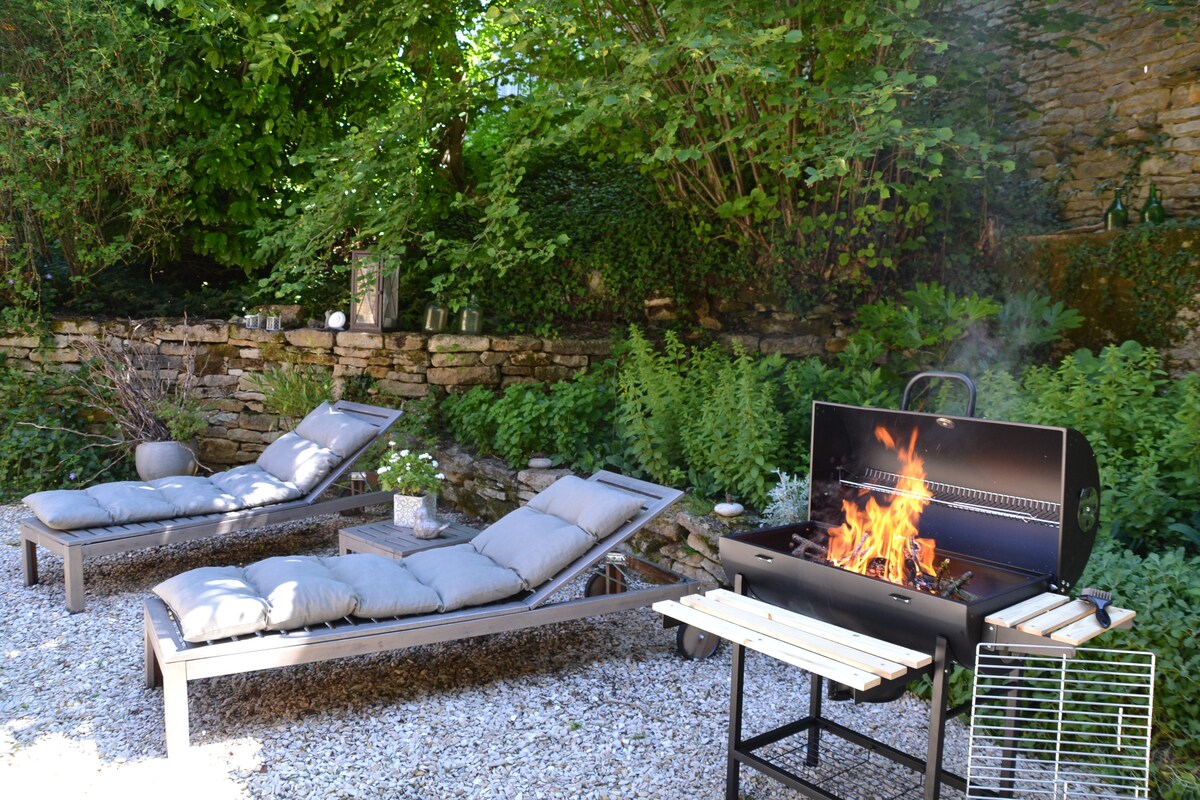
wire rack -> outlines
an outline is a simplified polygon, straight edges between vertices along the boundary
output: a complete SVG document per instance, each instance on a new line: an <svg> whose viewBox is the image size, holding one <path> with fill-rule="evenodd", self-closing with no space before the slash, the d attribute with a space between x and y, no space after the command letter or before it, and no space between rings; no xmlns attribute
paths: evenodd
<svg viewBox="0 0 1200 800"><path fill-rule="evenodd" d="M1003 796L1054 800L1147 798L1155 657L1147 652L981 644L977 649L974 704L971 721L967 786L967 799Z"/></svg>
<svg viewBox="0 0 1200 800"><path fill-rule="evenodd" d="M1060 504L1052 502L965 487L937 481L922 480L922 484L929 490L929 502L948 507L1019 520L1024 522L1058 526L1060 519ZM915 492L898 487L904 476L874 468L868 468L862 477L843 475L840 480L842 484L895 496L924 497Z"/></svg>

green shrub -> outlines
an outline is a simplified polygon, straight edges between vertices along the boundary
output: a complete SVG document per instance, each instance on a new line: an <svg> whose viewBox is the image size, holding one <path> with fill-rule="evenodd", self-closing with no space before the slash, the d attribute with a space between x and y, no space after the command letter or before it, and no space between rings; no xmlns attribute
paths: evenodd
<svg viewBox="0 0 1200 800"><path fill-rule="evenodd" d="M275 366L268 366L264 372L247 376L247 383L255 390L263 394L263 407L268 412L278 415L282 424L290 428L322 402L331 401L333 397L333 378L330 369L290 362Z"/></svg>
<svg viewBox="0 0 1200 800"><path fill-rule="evenodd" d="M1116 605L1137 611L1132 629L1109 632L1095 642L1098 648L1151 651L1156 655L1155 699L1152 734L1155 751L1155 790L1163 797L1185 798L1197 788L1196 777L1200 768L1200 719L1195 710L1199 701L1196 676L1200 671L1200 652L1195 643L1200 624L1200 557L1189 555L1181 548L1141 556L1114 546L1100 546L1093 554L1080 584L1111 589Z"/></svg>
<svg viewBox="0 0 1200 800"><path fill-rule="evenodd" d="M449 429L457 440L485 454L495 454L517 467L536 454L548 455L557 463L585 472L591 472L606 464L613 451L613 397L611 368L602 366L595 370L555 384L523 383L511 385L499 394L478 385L462 395L451 395L443 401L441 409Z"/></svg>
<svg viewBox="0 0 1200 800"><path fill-rule="evenodd" d="M1200 506L1200 374L1170 381L1162 368L1159 352L1128 341L1118 347L1107 347L1096 354L1081 350L1067 357L1057 368L1037 367L1027 370L1022 381L1024 401L1007 401L1015 419L1040 424L1069 426L1082 432L1095 451L1101 474L1102 494L1101 512L1114 538L1142 554L1186 544L1195 553L1200 546L1198 510Z"/></svg>
<svg viewBox="0 0 1200 800"><path fill-rule="evenodd" d="M132 466L122 452L111 447L113 432L96 425L84 416L77 395L72 388L76 376L42 371L28 372L0 365L0 502L18 502L24 495L41 490L83 487L103 479L114 480L132 478ZM80 431L97 430L95 438Z"/></svg>

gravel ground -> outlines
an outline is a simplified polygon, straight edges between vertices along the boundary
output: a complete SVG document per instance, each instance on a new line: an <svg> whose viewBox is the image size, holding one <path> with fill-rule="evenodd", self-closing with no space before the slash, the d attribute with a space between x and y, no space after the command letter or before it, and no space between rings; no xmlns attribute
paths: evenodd
<svg viewBox="0 0 1200 800"><path fill-rule="evenodd" d="M65 612L61 560L40 549L40 585L22 586L17 526L22 507L0 507L0 613L0 787L36 787L40 797L129 797L163 789L180 798L613 798L724 798L730 659L728 646L704 662L685 662L675 654L674 631L663 629L658 615L648 609L409 650L198 681L189 685L192 749L183 760L165 758L162 694L143 685L141 600L161 580L195 566L246 563L277 554L335 554L338 528L363 523L363 518L331 517L234 536L97 559L86 564L87 611L73 616ZM806 673L759 654L747 654L746 729L750 734L804 715L807 698ZM887 704L825 703L826 715L920 756L924 752L929 707L910 696ZM824 762L847 773L837 791L847 798L920 797L912 773L899 768L877 773L835 755ZM743 768L742 797L763 800L801 796L751 769ZM946 766L964 774L967 730L956 719L948 724Z"/></svg>

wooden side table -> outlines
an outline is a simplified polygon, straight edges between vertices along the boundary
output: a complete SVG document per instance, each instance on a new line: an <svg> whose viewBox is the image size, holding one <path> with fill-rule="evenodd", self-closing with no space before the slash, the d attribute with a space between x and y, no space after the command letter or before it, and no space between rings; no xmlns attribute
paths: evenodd
<svg viewBox="0 0 1200 800"><path fill-rule="evenodd" d="M423 550L447 546L469 541L480 531L454 522L433 539L421 539L414 536L411 528L396 526L386 520L343 529L339 533L339 554L344 555L350 553L374 553L398 560L404 556Z"/></svg>

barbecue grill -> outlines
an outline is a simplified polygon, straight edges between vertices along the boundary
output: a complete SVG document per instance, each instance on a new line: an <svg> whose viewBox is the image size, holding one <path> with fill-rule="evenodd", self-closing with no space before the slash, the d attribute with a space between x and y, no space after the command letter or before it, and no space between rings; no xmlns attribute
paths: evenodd
<svg viewBox="0 0 1200 800"><path fill-rule="evenodd" d="M950 658L971 668L987 615L1047 591L1066 592L1078 581L1092 550L1098 522L1099 478L1095 457L1085 437L1071 429L907 411L884 410L815 401L812 413L810 519L801 524L762 529L722 538L718 549L727 575L742 575L746 593L768 603L931 654L939 636L946 639ZM919 516L914 519L916 538L904 555L913 557L902 569L912 579L900 585L877 575L849 571L826 557L831 532L844 527L848 506L885 508L907 499L920 501ZM974 409L974 385L958 373L924 373L913 380L949 376L964 383L970 393L968 416ZM923 463L924 475L918 478L901 473L906 453ZM937 575L920 574L915 550L932 550L925 560L936 567Z"/></svg>
<svg viewBox="0 0 1200 800"><path fill-rule="evenodd" d="M861 776L874 758L923 776L919 783L892 796L938 800L942 785L965 792L967 780L942 768L945 721L968 710L969 703L949 708L947 673L953 661L974 668L980 641L1021 649L1033 643L1064 642L1055 651L1068 658L1076 644L1102 632L1089 604L1066 596L1084 570L1094 542L1100 509L1097 461L1085 438L1072 429L974 419L975 388L959 373L922 373L909 382L900 411L815 402L812 411L809 519L802 523L722 537L719 554L733 588L654 605L669 624L681 624L681 653L689 642L697 655L711 653L711 634L733 642L726 798L739 798L739 766L744 763L819 800L836 800L844 776ZM853 692L855 700L880 701L896 698L912 680L928 674L932 684L928 747L924 760L831 720L821 712L825 680L834 698ZM743 736L744 651L749 647L810 672L808 715L747 738ZM932 378L954 378L970 394L965 417L908 411L914 384ZM1004 734L999 764L1006 771L1016 763L1015 726ZM1128 626L1134 612L1122 608L1112 625ZM974 796L1009 796L1004 788Z"/></svg>

